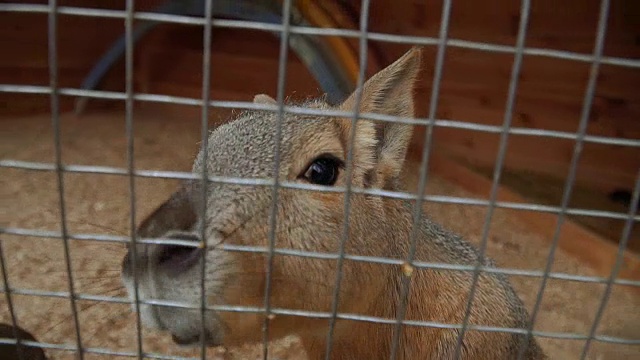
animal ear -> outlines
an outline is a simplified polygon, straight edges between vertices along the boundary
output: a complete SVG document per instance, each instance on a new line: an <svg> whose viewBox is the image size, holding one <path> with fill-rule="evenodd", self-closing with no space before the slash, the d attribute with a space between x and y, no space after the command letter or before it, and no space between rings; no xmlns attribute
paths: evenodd
<svg viewBox="0 0 640 360"><path fill-rule="evenodd" d="M277 101L271 97L265 94L257 94L259 95L255 95L253 101L255 103L264 104L268 104L277 105Z"/></svg>
<svg viewBox="0 0 640 360"><path fill-rule="evenodd" d="M354 152L359 165L369 168L365 170L365 184L383 188L393 188L400 175L412 134L412 125L386 121L370 121L358 121ZM375 113L407 118L414 118L414 93L416 80L419 72L421 59L421 51L420 47L414 47L393 63L373 76L363 85L359 109L360 113ZM355 92L340 106L340 110L353 111L356 105L356 94ZM348 140L351 129L351 119L344 119L339 122L344 135Z"/></svg>
<svg viewBox="0 0 640 360"><path fill-rule="evenodd" d="M161 237L172 231L188 231L196 224L197 216L188 197L187 189L183 187L171 195L166 201L159 206L149 215L142 221L137 230L138 236L149 238L156 238Z"/></svg>

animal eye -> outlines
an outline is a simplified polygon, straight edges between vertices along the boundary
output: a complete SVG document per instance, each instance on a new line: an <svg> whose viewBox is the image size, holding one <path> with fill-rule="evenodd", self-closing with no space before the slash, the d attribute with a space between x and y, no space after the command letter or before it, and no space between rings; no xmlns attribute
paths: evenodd
<svg viewBox="0 0 640 360"><path fill-rule="evenodd" d="M304 173L304 177L311 183L319 185L334 185L337 179L341 163L338 159L328 156L323 156L314 160Z"/></svg>

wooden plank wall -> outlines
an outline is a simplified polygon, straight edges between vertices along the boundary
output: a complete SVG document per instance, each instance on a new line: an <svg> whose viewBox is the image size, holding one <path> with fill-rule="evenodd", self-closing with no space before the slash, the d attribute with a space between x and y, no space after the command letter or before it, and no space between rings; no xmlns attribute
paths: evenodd
<svg viewBox="0 0 640 360"><path fill-rule="evenodd" d="M502 125L513 56L509 54L495 54L474 50L448 48L446 56L437 113L437 117L490 125ZM577 130L590 64L573 61L531 56L526 56L523 62L513 122L513 126L572 132ZM588 54L593 51L600 0L567 0L562 2L533 0L526 46L570 51ZM595 99L587 134L634 139L640 139L640 70L604 65L600 68ZM449 34L451 38L515 46L520 9L518 1L489 0L480 2L454 1ZM440 23L441 1L420 0L410 1L381 0L372 2L370 30L385 33L427 36L437 36ZM585 147L578 178L606 192L617 188L631 189L640 161L640 152L636 149L590 144ZM531 170L562 178L566 176L567 167L572 154L573 141L511 136L506 163L512 169ZM613 0L611 7L604 55L640 59L640 2L629 0ZM450 129L438 129L436 136L437 146L478 165L491 167L495 161L498 135ZM430 48L425 65L425 76L418 96L421 100L418 111L422 115L427 114L436 49ZM386 64L405 51L407 46L379 42L374 45L380 47ZM404 15L407 8L411 8L411 16Z"/></svg>
<svg viewBox="0 0 640 360"><path fill-rule="evenodd" d="M202 74L202 27L171 24L161 24L141 40L135 49L134 62L134 80L136 91L195 98L201 98ZM213 32L212 49L211 98L219 100L246 100L258 92L276 93L279 41L270 34L260 31L217 29ZM31 85L48 85L47 14L18 14L0 13L0 48L10 50L0 57L0 83ZM59 15L58 46L59 86L78 88L91 69L114 41L124 34L122 20L64 15ZM49 111L49 97L40 95L28 95L0 94L0 114L19 115ZM319 94L320 90L312 76L294 54L290 54L287 81L287 94L306 96ZM107 75L99 88L103 90L124 91L124 62L122 58ZM124 10L124 1L99 1L65 0L59 2L61 6L78 6ZM101 100L91 100L89 109L123 107L123 101ZM201 111L195 107L182 106L170 107L166 109L182 112L197 117ZM164 1L136 1L136 10L143 11L151 9ZM73 111L74 98L62 96L61 101L61 111ZM211 116L216 120L230 111L214 111ZM32 1L37 4L47 1Z"/></svg>

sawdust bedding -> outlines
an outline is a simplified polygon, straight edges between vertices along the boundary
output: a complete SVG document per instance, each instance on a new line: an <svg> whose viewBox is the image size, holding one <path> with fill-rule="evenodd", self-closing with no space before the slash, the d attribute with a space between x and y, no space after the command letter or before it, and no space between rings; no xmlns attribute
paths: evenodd
<svg viewBox="0 0 640 360"><path fill-rule="evenodd" d="M129 231L129 191L127 177L113 175L65 174L66 222L70 233L95 233L126 236ZM60 217L56 177L55 173L0 168L1 226L60 231ZM63 242L59 239L1 234L2 244L11 288L58 292L68 291ZM77 119L69 114L62 117L63 159L66 163L126 167L126 143L123 114L97 114ZM137 168L188 171L199 140L199 123L197 119L161 121L151 116L136 116L135 135ZM539 331L588 333L604 289L603 285L551 279L548 283L535 329ZM82 342L85 347L127 352L137 352L135 317L127 304L79 300L77 304ZM122 244L71 240L70 245L75 291L84 294L111 296L125 296L119 277L118 269L125 250ZM522 269L543 269L548 252L547 242L506 210L497 209L494 213L487 251L502 267ZM20 326L34 334L40 342L75 346L75 329L69 300L65 298L12 294ZM0 143L2 158L47 162L53 161L53 146L49 116L21 119L4 119L0 124L3 139ZM599 330L599 334L640 340L640 299L623 286L615 286ZM486 211L481 207L427 203L424 210L435 220L456 231L475 244L479 242ZM138 221L166 197L176 185L175 180L137 179L136 184L137 215ZM198 356L200 350L177 348L169 336L142 329L144 352L181 356ZM640 347L594 342L588 359L640 359ZM553 359L577 359L585 341L540 338L541 344ZM294 335L271 344L272 356L283 359L304 359L304 352ZM528 308L533 306L541 280L531 277L513 276L511 280ZM552 271L595 276L593 271L559 249ZM248 359L260 358L261 346L248 345L239 349L209 350L209 358ZM462 190L432 175L427 192L457 196L470 196ZM50 349L46 353L53 359L75 359L73 352ZM0 322L11 322L6 301L4 295L0 299ZM119 356L88 353L86 359L115 359ZM415 185L415 176L407 180Z"/></svg>

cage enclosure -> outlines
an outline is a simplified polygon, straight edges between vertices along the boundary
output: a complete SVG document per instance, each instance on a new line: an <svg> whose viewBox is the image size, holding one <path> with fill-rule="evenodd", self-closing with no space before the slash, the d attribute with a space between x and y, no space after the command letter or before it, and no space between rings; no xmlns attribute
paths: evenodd
<svg viewBox="0 0 640 360"><path fill-rule="evenodd" d="M208 133L246 110L263 108L252 99L264 93L277 101L271 110L281 117L288 113L325 116L322 109L304 107L308 99L322 96L331 105L341 104L356 88L418 44L423 51L414 99L415 119L372 119L378 121L404 121L414 127L402 174L402 192L380 191L369 195L411 200L419 211L460 235L496 261L494 272L506 275L529 312L533 325L523 329L480 328L472 331L514 332L534 337L551 359L632 359L640 357L640 233L637 226L640 179L640 2L630 0L505 1L405 0L294 0L274 1L238 0L57 1L0 2L0 214L1 324L23 330L0 334L1 346L16 344L24 354L41 347L49 359L152 358L307 359L296 333L278 339L269 337L268 324L275 317L324 318L329 340L337 321L360 321L390 325L469 328L468 319L455 324L403 324L402 319L379 319L342 311L310 312L275 307L245 308L232 304L215 310L263 316L266 330L255 336L266 339L232 347L179 348L169 334L141 326L135 307L122 284L121 267L128 245L140 240L134 229L174 192L180 181L193 176L192 163ZM261 254L267 258L300 257L300 261L372 262L376 265L428 271L465 271L478 274L488 269L404 258L368 258L360 254L301 252L278 248L272 231ZM215 178L219 181L284 189L289 184ZM340 272L325 275L340 285ZM268 288L277 286L277 280L264 280ZM234 251L257 252L255 246Z"/></svg>

